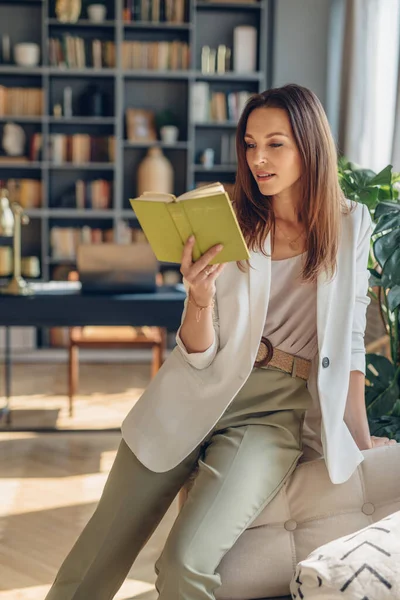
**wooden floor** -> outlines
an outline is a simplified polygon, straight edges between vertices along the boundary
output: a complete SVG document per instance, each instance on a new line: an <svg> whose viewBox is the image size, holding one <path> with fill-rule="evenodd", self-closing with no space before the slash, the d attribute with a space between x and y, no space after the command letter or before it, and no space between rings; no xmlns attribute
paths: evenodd
<svg viewBox="0 0 400 600"><path fill-rule="evenodd" d="M102 490L120 440L119 433L69 433L43 434L10 432L0 432L0 600L43 600L63 559L93 512ZM65 405L64 375L59 365L18 365L14 372L14 388L17 395L13 405L24 410L14 418L20 422L28 417L36 424L50 411L54 414L50 420L64 426L119 426L124 415L134 403L149 380L150 367L137 365L83 365L82 382L75 420L68 420ZM175 501L136 562L116 599L156 600L157 594L154 589L154 563L160 554L166 538L177 513L177 505Z"/></svg>
<svg viewBox="0 0 400 600"><path fill-rule="evenodd" d="M80 368L79 389L74 401L75 413L73 419L69 415L68 407L67 368L66 364L15 364L12 373L12 396L10 404L12 411L12 424L15 428L44 427L55 427L65 429L119 428L123 419L140 396L150 380L150 364L81 364ZM4 423L0 422L0 430L4 428ZM0 407L5 399L0 397Z"/></svg>

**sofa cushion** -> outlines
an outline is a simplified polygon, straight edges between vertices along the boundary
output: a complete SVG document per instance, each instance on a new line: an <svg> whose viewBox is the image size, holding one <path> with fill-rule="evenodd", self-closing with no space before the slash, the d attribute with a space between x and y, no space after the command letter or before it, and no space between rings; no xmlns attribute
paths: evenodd
<svg viewBox="0 0 400 600"><path fill-rule="evenodd" d="M400 511L350 535L342 537L316 549L308 558L298 564L290 587L293 599L316 600L357 600L361 599L374 600L387 600L400 597Z"/></svg>
<svg viewBox="0 0 400 600"><path fill-rule="evenodd" d="M222 585L216 592L216 598L223 600L250 600L290 594L289 585L298 562L303 560L316 548L339 537L352 533L393 513L400 510L400 444L363 451L365 458L347 482L339 485L331 483L323 459L300 463L290 478L277 495L245 531L224 557L218 568L222 579ZM186 487L190 489L190 480Z"/></svg>

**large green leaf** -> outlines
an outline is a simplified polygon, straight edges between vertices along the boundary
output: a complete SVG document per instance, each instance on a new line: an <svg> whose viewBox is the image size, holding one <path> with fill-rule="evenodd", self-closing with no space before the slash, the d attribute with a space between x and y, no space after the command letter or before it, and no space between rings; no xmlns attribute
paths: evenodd
<svg viewBox="0 0 400 600"><path fill-rule="evenodd" d="M385 286L390 288L394 286L400 284L400 245L398 246L387 260L384 265L382 273L382 277Z"/></svg>
<svg viewBox="0 0 400 600"><path fill-rule="evenodd" d="M378 221L374 229L373 235L375 236L379 233L398 228L400 228L400 210L396 211L395 209L385 212L381 212L379 216L378 209L375 212L375 217ZM384 203L379 203L379 207Z"/></svg>
<svg viewBox="0 0 400 600"><path fill-rule="evenodd" d="M392 177L392 165L389 165L386 167L376 175L369 181L369 185L372 186L381 186L388 185L388 187L391 183Z"/></svg>
<svg viewBox="0 0 400 600"><path fill-rule="evenodd" d="M389 437L390 439L394 439L398 442L400 442L400 416L389 415L376 418L369 418L369 425L371 434L379 437Z"/></svg>
<svg viewBox="0 0 400 600"><path fill-rule="evenodd" d="M384 267L385 263L391 256L400 246L400 229L395 229L376 239L373 244L373 251L376 258L381 267Z"/></svg>
<svg viewBox="0 0 400 600"><path fill-rule="evenodd" d="M379 286L379 287L383 285L381 274L373 268L369 268L370 275L369 280L369 287L374 287Z"/></svg>
<svg viewBox="0 0 400 600"><path fill-rule="evenodd" d="M378 200L381 201L386 201L386 200L390 201L391 199L396 197L395 191L393 189L390 185L386 185L378 188L379 193L378 196Z"/></svg>
<svg viewBox="0 0 400 600"><path fill-rule="evenodd" d="M376 208L375 213L375 219L377 219L388 212L399 212L400 210L400 204L396 202L388 201L382 201L384 202L379 202Z"/></svg>
<svg viewBox="0 0 400 600"><path fill-rule="evenodd" d="M375 397L376 398L368 403L367 408L367 412L373 417L377 417L389 413L392 409L399 395L399 389L397 385L393 382L394 383L385 390Z"/></svg>
<svg viewBox="0 0 400 600"><path fill-rule="evenodd" d="M398 399L397 402L396 402L391 414L394 416L399 417L400 417L400 399Z"/></svg>
<svg viewBox="0 0 400 600"><path fill-rule="evenodd" d="M368 389L370 390L374 389L376 392L380 392L386 389L390 384L393 379L395 371L392 363L389 359L382 355L377 354L367 353L366 356L366 379L368 383Z"/></svg>
<svg viewBox="0 0 400 600"><path fill-rule="evenodd" d="M366 205L370 210L374 209L378 201L379 189L377 188L365 188L359 192L358 197L360 202Z"/></svg>
<svg viewBox="0 0 400 600"><path fill-rule="evenodd" d="M388 413L392 410L400 394L398 384L395 380L395 369L392 363L386 357L375 354L366 354L366 379L367 385L365 391L365 397L368 414L372 417L378 417Z"/></svg>
<svg viewBox="0 0 400 600"><path fill-rule="evenodd" d="M400 307L400 285L394 285L389 291L387 297L390 311L394 312L396 308ZM399 271L400 269L400 264L399 266Z"/></svg>

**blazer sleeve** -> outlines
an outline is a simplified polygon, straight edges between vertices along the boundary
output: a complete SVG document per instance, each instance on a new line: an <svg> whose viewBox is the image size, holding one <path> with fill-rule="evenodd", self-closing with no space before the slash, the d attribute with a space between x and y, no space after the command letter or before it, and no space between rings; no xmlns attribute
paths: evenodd
<svg viewBox="0 0 400 600"><path fill-rule="evenodd" d="M215 298L215 303L213 311L214 340L211 346L203 352L193 353L188 353L186 348L181 339L180 334L181 328L187 311L189 284L183 277L183 282L186 292L186 297L184 302L184 306L181 319L181 325L178 330L176 336L176 343L185 360L192 366L200 370L209 366L215 358L219 348L219 324L217 303Z"/></svg>
<svg viewBox="0 0 400 600"><path fill-rule="evenodd" d="M366 325L366 309L370 302L368 294L368 283L370 274L367 268L370 245L370 240L373 226L369 211L366 205L362 205L362 216L356 251L356 268L355 303L353 316L352 331L351 366L351 370L358 370L365 374L366 370L365 359L365 350L364 337Z"/></svg>

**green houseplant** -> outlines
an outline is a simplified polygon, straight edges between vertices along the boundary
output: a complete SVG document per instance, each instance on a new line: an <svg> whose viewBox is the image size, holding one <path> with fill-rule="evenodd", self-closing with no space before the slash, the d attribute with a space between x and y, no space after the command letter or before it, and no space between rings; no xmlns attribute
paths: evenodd
<svg viewBox="0 0 400 600"><path fill-rule="evenodd" d="M375 225L372 237L369 268L371 274L369 294L379 303L380 312L390 343L390 359L378 354L367 354L366 359L367 368L366 377L366 402L371 431L372 435L387 436L400 441L400 203L399 194L400 174L393 174L391 164L377 174L370 170L361 168L341 157L338 164L339 182L346 197L367 205Z"/></svg>

